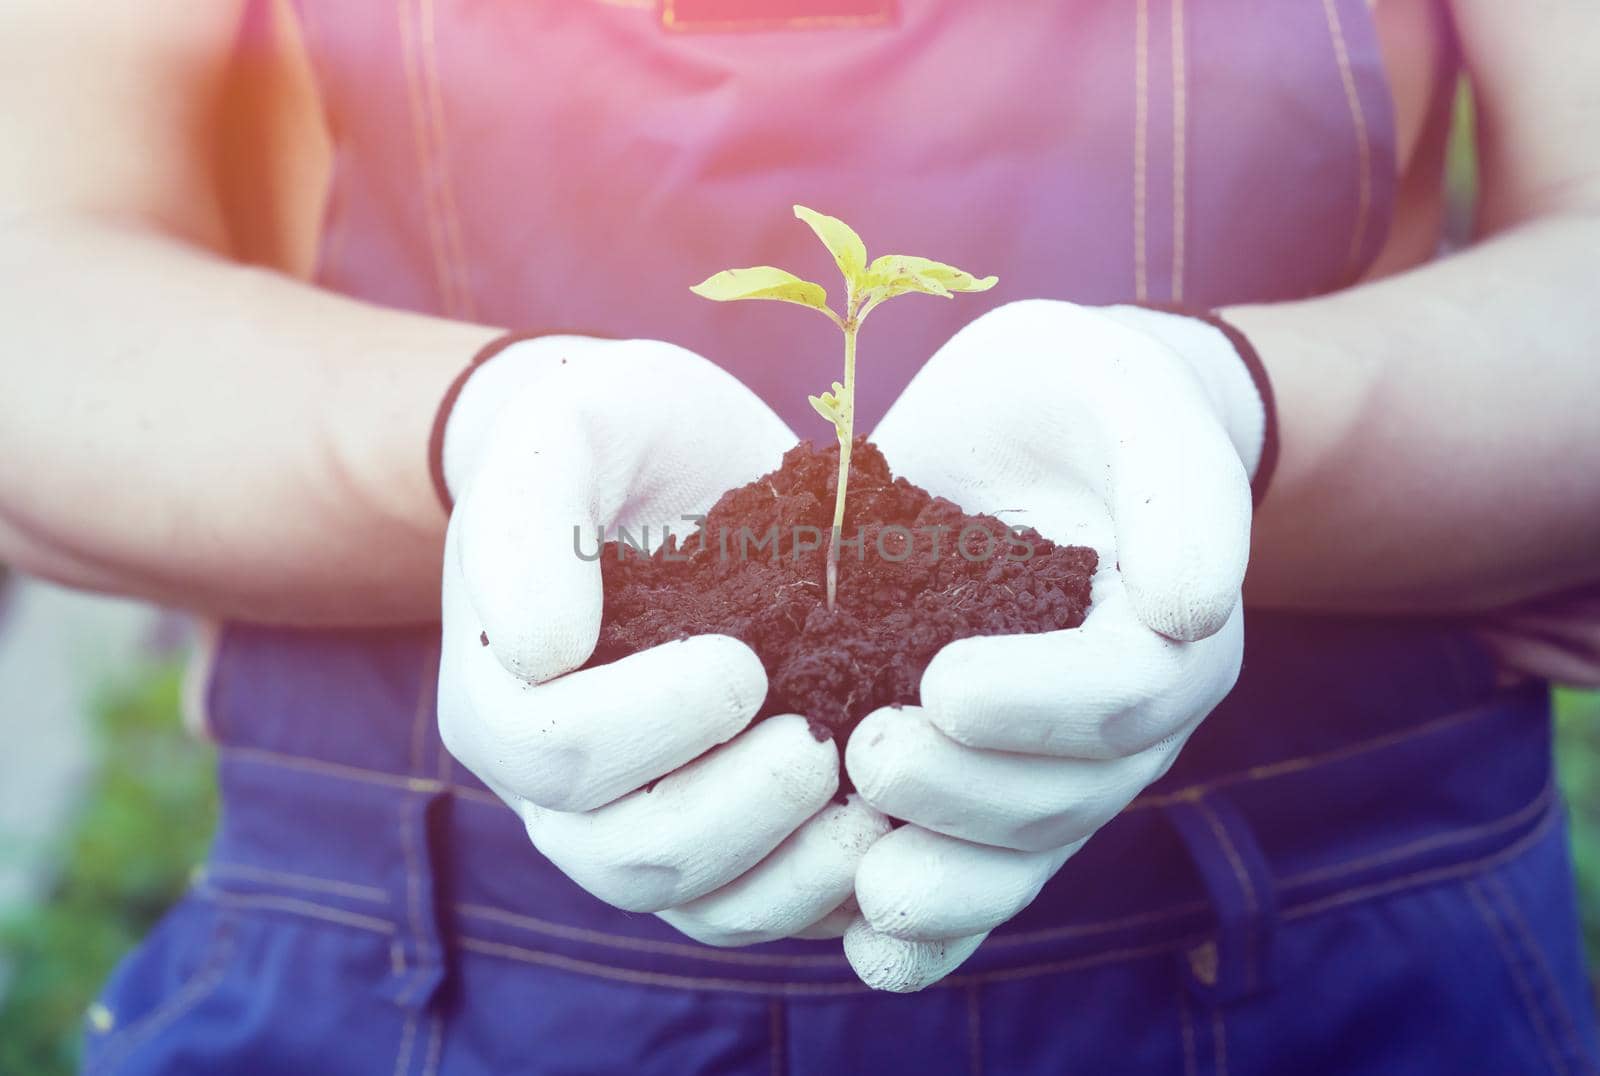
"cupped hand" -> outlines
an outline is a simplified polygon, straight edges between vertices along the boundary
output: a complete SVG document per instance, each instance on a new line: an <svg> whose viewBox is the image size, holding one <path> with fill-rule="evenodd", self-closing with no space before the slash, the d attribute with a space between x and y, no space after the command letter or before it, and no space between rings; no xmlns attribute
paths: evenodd
<svg viewBox="0 0 1600 1076"><path fill-rule="evenodd" d="M801 716L778 716L749 727L767 692L762 664L744 643L720 634L687 638L585 669L598 638L602 611L601 565L591 557L598 528L692 529L683 516L703 512L724 492L769 469L795 438L779 419L735 379L692 352L656 341L547 337L515 343L471 375L444 431L444 473L455 500L445 549L438 715L441 735L449 751L518 813L537 849L593 896L628 911L657 913L682 931L710 944L745 944L793 934L824 918L848 896L860 856L888 823L857 797L834 804L839 778L836 746L816 739Z"/></svg>
<svg viewBox="0 0 1600 1076"><path fill-rule="evenodd" d="M1083 842L1168 769L1189 735L1238 679L1244 641L1239 595L1247 558L1251 510L1250 478L1226 416L1239 404L1217 399L1215 382L1145 327L1144 311L1109 312L1040 299L1003 306L966 326L928 362L872 436L896 472L972 512L987 512L1058 542L1092 546L1100 557L1089 614L1080 628L1034 635L958 639L937 654L921 680L921 706L878 710L853 730L846 752L847 771L867 804L907 823L875 843L861 861L854 889L860 912L845 934L846 954L864 982L884 990L916 991L945 976L974 952L989 931L1024 909Z"/></svg>

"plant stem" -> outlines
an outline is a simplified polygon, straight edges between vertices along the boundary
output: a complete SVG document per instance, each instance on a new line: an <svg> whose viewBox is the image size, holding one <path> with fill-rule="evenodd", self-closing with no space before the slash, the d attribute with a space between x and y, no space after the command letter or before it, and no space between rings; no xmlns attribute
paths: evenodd
<svg viewBox="0 0 1600 1076"><path fill-rule="evenodd" d="M826 587L827 605L830 611L835 607L837 586L838 563L853 440L853 422L856 340L860 321L853 316L844 322L844 379L839 421L837 427L840 448L833 529L826 562Z"/></svg>

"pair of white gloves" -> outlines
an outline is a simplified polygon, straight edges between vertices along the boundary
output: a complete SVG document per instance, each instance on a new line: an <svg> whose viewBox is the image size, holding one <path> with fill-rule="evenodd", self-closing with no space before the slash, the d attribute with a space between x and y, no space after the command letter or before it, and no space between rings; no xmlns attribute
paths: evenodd
<svg viewBox="0 0 1600 1076"><path fill-rule="evenodd" d="M860 979L880 990L917 991L950 973L999 925L1024 908L1072 853L1169 767L1188 736L1237 680L1243 641L1239 593L1248 553L1252 475L1263 447L1264 405L1234 347L1212 324L1174 314L1036 300L1005 305L971 322L930 359L872 436L896 472L972 512L993 512L1058 542L1092 546L1101 558L1087 621L1075 631L956 640L937 655L921 680L921 707L885 708L866 717L846 744L845 765L858 791L840 805L838 750L813 737L802 714L751 723L767 688L756 654L731 636L695 636L576 673L596 644L602 616L601 565L575 555L575 527L591 549L596 527L674 524L774 466L796 436L741 383L694 353L666 343L549 336L513 344L469 377L443 431L443 478L456 501L447 536L438 716L445 746L519 813L536 848L595 897L632 912L654 912L685 934L711 945L743 945L784 937L839 937Z"/></svg>

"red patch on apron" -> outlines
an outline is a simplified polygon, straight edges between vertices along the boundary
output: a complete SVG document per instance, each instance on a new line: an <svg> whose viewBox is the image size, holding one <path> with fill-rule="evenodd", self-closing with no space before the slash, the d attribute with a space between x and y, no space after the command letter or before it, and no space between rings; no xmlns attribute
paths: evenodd
<svg viewBox="0 0 1600 1076"><path fill-rule="evenodd" d="M888 24L894 17L895 0L657 0L662 25L672 31L746 31L864 27Z"/></svg>

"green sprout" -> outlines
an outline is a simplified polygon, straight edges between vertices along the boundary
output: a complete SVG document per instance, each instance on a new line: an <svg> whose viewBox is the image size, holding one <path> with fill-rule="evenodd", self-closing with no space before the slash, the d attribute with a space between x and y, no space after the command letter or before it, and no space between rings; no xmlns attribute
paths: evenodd
<svg viewBox="0 0 1600 1076"><path fill-rule="evenodd" d="M822 312L844 335L844 383L834 381L829 391L808 398L814 409L834 426L840 447L833 528L826 563L827 604L831 610L835 605L839 553L854 432L855 373L857 333L869 313L885 300L914 291L949 298L956 292L979 292L995 286L996 276L979 279L950 265L909 255L883 255L868 263L866 247L857 233L841 220L795 204L794 215L809 226L833 256L845 280L847 291L842 316L828 306L825 288L779 268L763 266L721 271L691 289L695 294L717 301L760 299L790 302Z"/></svg>

